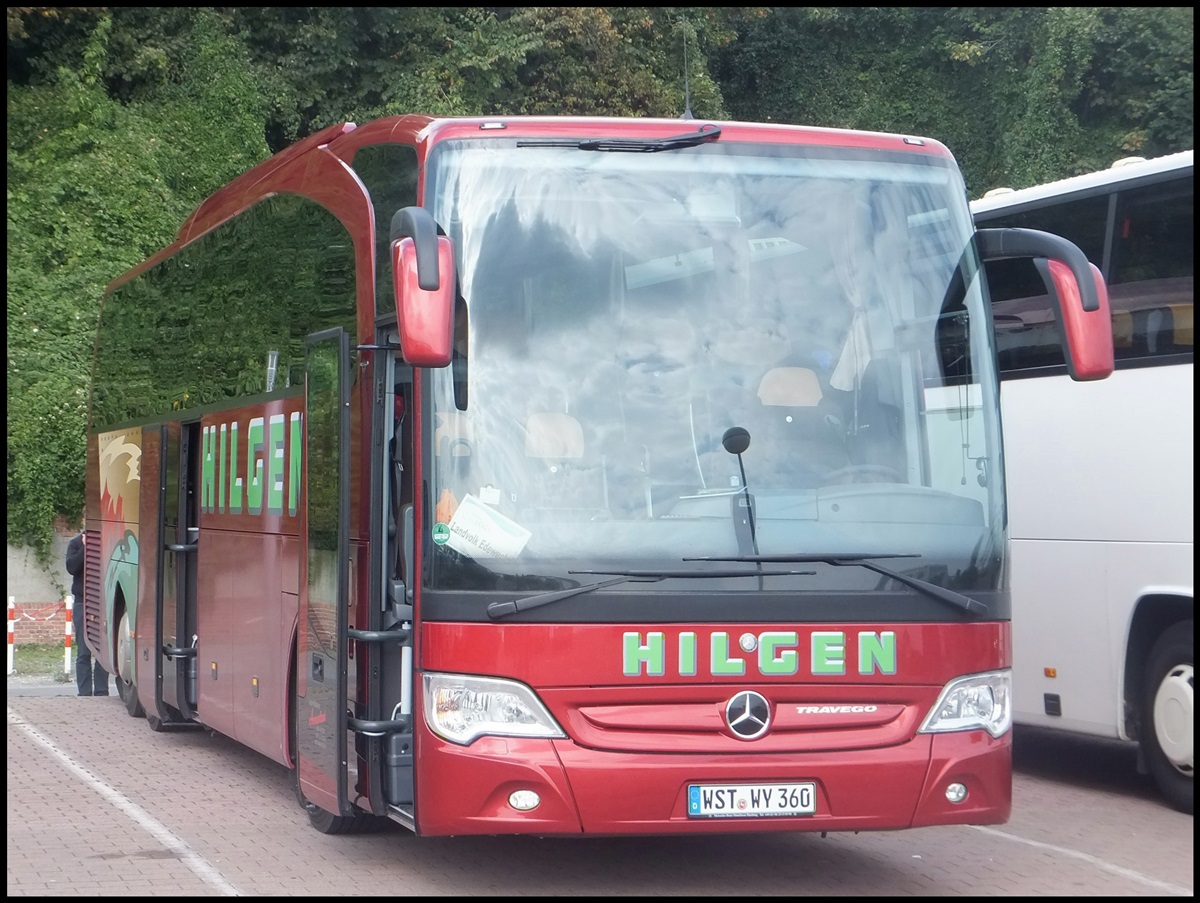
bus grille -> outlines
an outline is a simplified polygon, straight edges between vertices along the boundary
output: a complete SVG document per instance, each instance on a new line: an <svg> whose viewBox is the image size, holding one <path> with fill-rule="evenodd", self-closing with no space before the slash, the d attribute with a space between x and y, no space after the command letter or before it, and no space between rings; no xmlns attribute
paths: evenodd
<svg viewBox="0 0 1200 903"><path fill-rule="evenodd" d="M101 544L100 530L88 529L86 533L85 556L85 567L83 584L84 608L84 627L85 637L77 638L76 642L85 642L93 650L102 649L102 610L100 544Z"/></svg>

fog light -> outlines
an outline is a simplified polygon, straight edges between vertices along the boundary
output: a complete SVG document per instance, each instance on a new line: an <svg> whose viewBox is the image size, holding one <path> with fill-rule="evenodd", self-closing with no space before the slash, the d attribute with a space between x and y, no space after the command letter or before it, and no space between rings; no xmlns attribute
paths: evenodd
<svg viewBox="0 0 1200 903"><path fill-rule="evenodd" d="M966 798L968 794L965 784L955 782L948 785L945 792L946 797L949 802L957 804L963 802Z"/></svg>
<svg viewBox="0 0 1200 903"><path fill-rule="evenodd" d="M514 809L520 811L530 811L536 808L540 803L540 797L535 791L529 790L519 790L513 792L508 799L509 805Z"/></svg>

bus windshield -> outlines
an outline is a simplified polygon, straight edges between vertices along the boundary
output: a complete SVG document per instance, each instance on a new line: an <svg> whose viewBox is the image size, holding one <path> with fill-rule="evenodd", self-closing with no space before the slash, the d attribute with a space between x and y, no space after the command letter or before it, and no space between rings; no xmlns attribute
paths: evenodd
<svg viewBox="0 0 1200 903"><path fill-rule="evenodd" d="M695 559L746 556L895 557L888 566L955 591L998 590L1002 576L1004 505L990 311L985 309L964 186L951 160L931 155L721 142L645 155L567 147L456 141L436 146L428 157L428 205L456 246L460 294L453 365L426 375L428 487L437 522L426 578L434 589L554 589L574 569L706 566ZM769 578L768 589L871 589L881 581L869 568L820 568Z"/></svg>

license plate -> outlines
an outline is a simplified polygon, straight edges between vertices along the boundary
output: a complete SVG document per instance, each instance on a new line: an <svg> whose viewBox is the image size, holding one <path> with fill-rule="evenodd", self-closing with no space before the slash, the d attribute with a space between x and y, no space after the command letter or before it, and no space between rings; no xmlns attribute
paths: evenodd
<svg viewBox="0 0 1200 903"><path fill-rule="evenodd" d="M816 813L815 783L811 782L740 785L688 785L688 817L695 818L773 817L811 815Z"/></svg>

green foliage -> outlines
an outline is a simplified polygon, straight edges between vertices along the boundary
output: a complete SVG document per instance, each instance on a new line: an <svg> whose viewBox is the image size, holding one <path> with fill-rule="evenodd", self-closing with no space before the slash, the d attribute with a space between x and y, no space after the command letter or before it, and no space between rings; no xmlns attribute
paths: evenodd
<svg viewBox="0 0 1200 903"><path fill-rule="evenodd" d="M1186 6L1158 8L1100 8L1094 65L1085 86L1086 112L1102 118L1111 134L1109 140L1119 143L1123 152L1151 157L1193 146L1194 9Z"/></svg>
<svg viewBox="0 0 1200 903"><path fill-rule="evenodd" d="M32 681L37 678L43 679L48 683L74 683L74 664L75 650L71 655L71 666L68 671L65 667L64 643L60 640L53 643L27 643L16 645L13 651L13 677Z"/></svg>
<svg viewBox="0 0 1200 903"><path fill-rule="evenodd" d="M266 362L269 351L278 353L279 387L302 384L305 336L337 325L352 332L355 320L353 256L343 225L323 207L287 193L262 202L242 216L217 227L176 254L123 283L107 298L99 326L91 417L93 431L266 391Z"/></svg>
<svg viewBox="0 0 1200 903"><path fill-rule="evenodd" d="M682 36L690 30L695 53L695 35L678 16L658 21L647 8L537 7L517 9L511 20L524 31L540 36L538 47L528 54L518 74L524 88L510 112L536 115L575 114L678 117L684 109ZM662 47L678 48L678 55L668 67ZM707 81L709 98L717 97L711 114L720 114L719 97ZM654 39L657 35L667 39L659 45Z"/></svg>
<svg viewBox="0 0 1200 903"><path fill-rule="evenodd" d="M1131 151L1151 156L1192 147L1192 93L1193 13L1191 8L770 8L736 15L737 39L713 48L709 63L736 118L908 133L939 139L956 154L973 197L998 184L1020 187L1103 167Z"/></svg>
<svg viewBox="0 0 1200 903"><path fill-rule="evenodd" d="M393 114L592 114L680 117L688 107L697 118L729 118L912 133L941 140L956 154L973 197L996 185L1022 186L1105 166L1127 153L1155 156L1193 146L1193 8L821 7L375 7L371 8L221 7L9 7L8 12L8 540L47 553L55 514L77 521L82 505L86 394L99 301L106 283L170 243L181 222L206 196L269 154L330 124Z"/></svg>
<svg viewBox="0 0 1200 903"><path fill-rule="evenodd" d="M99 302L107 282L168 243L187 214L202 198L242 169L267 155L262 136L262 104L238 48L213 27L211 17L196 15L187 57L180 58L159 99L123 105L106 93L103 75L112 20L99 18L75 68L61 68L52 82L8 88L8 542L32 547L44 562L49 552L54 514L77 521L82 510L87 396Z"/></svg>
<svg viewBox="0 0 1200 903"><path fill-rule="evenodd" d="M486 8L382 7L378 8L237 8L225 10L231 31L243 41L273 107L267 122L267 132L274 151L325 126L346 121L362 121L403 112L442 115L478 114L503 105L516 84L515 69L538 39L520 32Z"/></svg>

